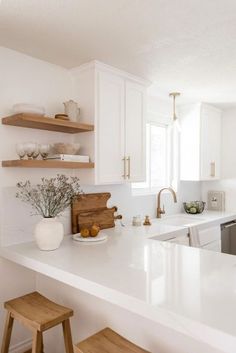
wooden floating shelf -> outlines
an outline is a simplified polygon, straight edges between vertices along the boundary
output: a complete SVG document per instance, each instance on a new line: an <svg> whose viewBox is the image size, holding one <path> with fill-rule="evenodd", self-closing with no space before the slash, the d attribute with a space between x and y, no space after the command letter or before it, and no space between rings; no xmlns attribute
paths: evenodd
<svg viewBox="0 0 236 353"><path fill-rule="evenodd" d="M79 123L51 118L35 114L22 113L20 114L16 114L8 117L2 118L2 125L9 125L27 128L30 128L44 130L59 132L75 134L74 133L88 132L94 130L94 126L89 124Z"/></svg>
<svg viewBox="0 0 236 353"><path fill-rule="evenodd" d="M88 169L94 168L94 163L73 162L69 161L48 160L8 160L6 161L2 161L2 167L10 167L31 168L54 168L61 169L59 168L66 169L81 169L90 168Z"/></svg>

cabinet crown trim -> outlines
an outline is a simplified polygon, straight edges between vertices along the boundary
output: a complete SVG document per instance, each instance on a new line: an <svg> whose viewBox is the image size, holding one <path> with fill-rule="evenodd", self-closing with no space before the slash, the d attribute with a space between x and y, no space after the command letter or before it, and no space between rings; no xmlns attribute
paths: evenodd
<svg viewBox="0 0 236 353"><path fill-rule="evenodd" d="M114 67L104 63L97 60L94 60L87 63L81 65L77 67L70 69L71 73L75 75L80 73L89 69L95 69L102 70L107 72L111 72L124 78L129 79L143 85L148 86L151 84L151 81L145 79L132 74L120 69Z"/></svg>

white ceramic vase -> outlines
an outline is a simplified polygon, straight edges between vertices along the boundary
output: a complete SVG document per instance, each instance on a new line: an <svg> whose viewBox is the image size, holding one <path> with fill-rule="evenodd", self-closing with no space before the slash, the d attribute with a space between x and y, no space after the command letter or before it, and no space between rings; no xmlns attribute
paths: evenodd
<svg viewBox="0 0 236 353"><path fill-rule="evenodd" d="M39 222L38 222L35 228L34 234L36 242L40 250L43 250L48 251L58 249L63 239L64 233L63 223L59 222L56 218L44 218Z"/></svg>

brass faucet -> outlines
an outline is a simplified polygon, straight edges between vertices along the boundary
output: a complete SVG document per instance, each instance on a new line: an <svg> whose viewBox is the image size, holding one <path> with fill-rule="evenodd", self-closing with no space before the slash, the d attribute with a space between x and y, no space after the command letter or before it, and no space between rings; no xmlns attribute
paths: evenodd
<svg viewBox="0 0 236 353"><path fill-rule="evenodd" d="M157 199L157 218L161 218L161 215L166 213L165 212L164 206L163 204L163 209L161 209L161 204L160 206L161 200L161 195L162 191L166 190L170 191L173 197L175 204L177 201L177 197L175 192L172 188L168 187L168 188L166 187L162 189L161 189L158 194Z"/></svg>

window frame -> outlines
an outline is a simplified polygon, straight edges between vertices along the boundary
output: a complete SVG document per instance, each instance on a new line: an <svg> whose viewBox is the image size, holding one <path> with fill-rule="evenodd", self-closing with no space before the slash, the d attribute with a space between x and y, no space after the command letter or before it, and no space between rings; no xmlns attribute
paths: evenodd
<svg viewBox="0 0 236 353"><path fill-rule="evenodd" d="M146 124L146 136L147 140L146 149L146 181L138 183L132 183L132 193L134 196L145 195L153 195L159 192L163 188L169 186L170 182L170 167L171 163L170 144L169 137L168 124L163 123L155 121L147 121ZM165 170L166 178L166 184L153 187L152 188L151 181L151 141L152 143L151 136L151 127L153 126L165 128L165 138L166 144L165 142L166 158L166 172ZM140 186L136 185L140 183Z"/></svg>

